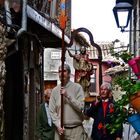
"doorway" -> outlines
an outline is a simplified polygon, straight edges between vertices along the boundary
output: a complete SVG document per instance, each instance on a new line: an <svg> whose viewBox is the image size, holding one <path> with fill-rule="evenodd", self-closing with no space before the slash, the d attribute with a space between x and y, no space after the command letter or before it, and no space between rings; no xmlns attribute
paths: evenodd
<svg viewBox="0 0 140 140"><path fill-rule="evenodd" d="M5 130L4 135L5 140L22 140L23 138L23 98L23 75L22 77L23 72L22 65L22 61L20 52L15 52L15 53L7 57L5 62L6 66L6 81L4 89L4 94L3 101L5 116L4 114L5 123L5 127L4 125Z"/></svg>

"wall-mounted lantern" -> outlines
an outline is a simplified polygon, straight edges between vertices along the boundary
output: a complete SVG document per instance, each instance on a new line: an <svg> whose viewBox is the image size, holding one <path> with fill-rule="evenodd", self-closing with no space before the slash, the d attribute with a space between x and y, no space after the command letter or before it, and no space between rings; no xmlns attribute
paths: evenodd
<svg viewBox="0 0 140 140"><path fill-rule="evenodd" d="M133 5L133 0L116 0L116 4L114 8L113 7L113 11L116 22L118 28L121 28L121 31L124 32L126 27L128 26L132 13Z"/></svg>

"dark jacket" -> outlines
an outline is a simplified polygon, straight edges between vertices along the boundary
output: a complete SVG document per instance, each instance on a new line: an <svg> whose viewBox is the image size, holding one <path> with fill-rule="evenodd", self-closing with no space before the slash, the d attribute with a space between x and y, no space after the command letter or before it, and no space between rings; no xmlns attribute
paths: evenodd
<svg viewBox="0 0 140 140"><path fill-rule="evenodd" d="M91 136L92 140L114 140L117 138L115 137L120 137L121 139L122 135L122 129L118 130L116 133L112 134L110 134L110 132L104 127L106 124L111 122L110 113L113 113L114 112L112 107L113 105L113 103L110 99L107 103L106 112L104 116L103 105L102 101L96 104L94 102L90 108L86 110L85 114L88 116L93 118L94 120L92 131L92 135Z"/></svg>
<svg viewBox="0 0 140 140"><path fill-rule="evenodd" d="M42 103L40 106L37 117L37 130L36 128L37 132L37 137L42 140L54 140L54 135L55 129L53 124L50 128L50 124L49 126L48 121L47 114L45 108L45 103Z"/></svg>

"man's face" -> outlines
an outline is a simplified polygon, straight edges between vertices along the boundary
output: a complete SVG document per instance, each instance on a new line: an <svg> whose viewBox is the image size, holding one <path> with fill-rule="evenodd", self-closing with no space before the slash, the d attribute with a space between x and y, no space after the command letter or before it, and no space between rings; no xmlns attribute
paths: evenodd
<svg viewBox="0 0 140 140"><path fill-rule="evenodd" d="M47 90L46 92L45 90L44 98L45 102L49 103L50 98L51 94L51 90Z"/></svg>
<svg viewBox="0 0 140 140"><path fill-rule="evenodd" d="M82 46L80 50L81 54L85 54L86 52L86 48Z"/></svg>
<svg viewBox="0 0 140 140"><path fill-rule="evenodd" d="M64 72L63 70L64 74L64 82L67 82L69 79L70 78L70 74L64 66ZM60 66L59 68L59 72L58 70L59 74L60 82L62 79L62 70Z"/></svg>
<svg viewBox="0 0 140 140"><path fill-rule="evenodd" d="M51 94L52 93L46 93L48 94L44 95L45 102L49 103L50 98Z"/></svg>
<svg viewBox="0 0 140 140"><path fill-rule="evenodd" d="M102 99L106 99L109 98L110 92L110 91L106 86L102 86L100 89L100 96Z"/></svg>

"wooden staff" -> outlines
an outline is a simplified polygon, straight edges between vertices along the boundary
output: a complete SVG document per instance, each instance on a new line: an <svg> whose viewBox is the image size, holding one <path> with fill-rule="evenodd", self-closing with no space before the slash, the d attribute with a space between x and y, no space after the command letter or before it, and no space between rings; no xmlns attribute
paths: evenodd
<svg viewBox="0 0 140 140"><path fill-rule="evenodd" d="M62 73L61 78L61 87L65 86L64 85L64 69L65 55L65 51L66 51L65 47L64 38L64 34L66 26L66 22L67 18L65 14L65 0L61 0L60 6L61 10L61 14L59 18L61 30L62 30L62 50L61 55L62 53L61 57L62 55L61 60L61 66L62 72L61 75ZM63 98L63 94L61 94L61 128L63 128L63 121L64 107ZM61 140L64 140L64 136L63 133L61 136Z"/></svg>

